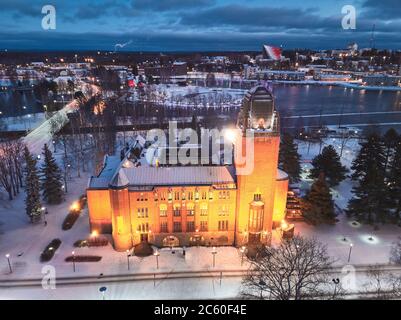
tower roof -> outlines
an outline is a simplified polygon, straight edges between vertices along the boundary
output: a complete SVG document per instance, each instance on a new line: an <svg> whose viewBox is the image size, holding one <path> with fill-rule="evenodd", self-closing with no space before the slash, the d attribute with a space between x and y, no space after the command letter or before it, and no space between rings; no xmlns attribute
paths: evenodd
<svg viewBox="0 0 401 320"><path fill-rule="evenodd" d="M238 125L242 130L251 129L261 131L278 131L278 116L276 113L274 103L274 98L271 92L265 86L256 86L248 91L244 97L240 113L238 119Z"/></svg>

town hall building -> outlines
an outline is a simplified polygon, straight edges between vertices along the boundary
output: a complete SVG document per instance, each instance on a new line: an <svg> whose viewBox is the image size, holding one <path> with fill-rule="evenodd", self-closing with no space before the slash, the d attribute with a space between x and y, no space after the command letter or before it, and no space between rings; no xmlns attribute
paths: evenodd
<svg viewBox="0 0 401 320"><path fill-rule="evenodd" d="M244 153L248 144L253 144L253 155L251 159L252 170L246 173L243 167L251 164L239 161L234 152L233 163L173 165L169 164L160 164L155 157L162 152L168 153L170 146L158 147L153 146L144 138L139 135L126 151L124 157L106 156L103 168L97 176L90 178L87 190L88 207L91 231L112 235L114 247L119 251L125 251L144 241L158 246L223 245L241 246L250 243L270 243L272 229L280 225L285 216L288 182L288 177L286 173L278 169L278 159L280 140L279 115L275 109L273 96L269 90L262 86L256 86L245 95L238 118L237 127L241 133L233 143L241 144Z"/></svg>

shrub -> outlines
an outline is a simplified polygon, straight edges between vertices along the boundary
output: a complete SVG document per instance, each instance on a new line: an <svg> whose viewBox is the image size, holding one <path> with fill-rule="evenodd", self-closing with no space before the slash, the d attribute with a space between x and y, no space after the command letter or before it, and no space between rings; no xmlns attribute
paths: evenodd
<svg viewBox="0 0 401 320"><path fill-rule="evenodd" d="M79 203L81 211L86 205L87 203L87 196L84 194L85 195L81 195L79 199Z"/></svg>
<svg viewBox="0 0 401 320"><path fill-rule="evenodd" d="M78 240L76 241L75 241L73 245L75 246L73 247L79 247L79 248L83 247L87 247L88 245L87 240Z"/></svg>
<svg viewBox="0 0 401 320"><path fill-rule="evenodd" d="M74 224L78 218L79 216L79 212L70 212L66 217L63 222L62 226L62 230L67 230L71 229Z"/></svg>
<svg viewBox="0 0 401 320"><path fill-rule="evenodd" d="M73 262L73 259L76 262L99 262L102 258L101 256L89 255L75 255L75 259L74 258L74 256L69 256L64 260L67 262Z"/></svg>
<svg viewBox="0 0 401 320"><path fill-rule="evenodd" d="M94 237L90 237L86 240L89 247L96 247L107 246L108 244L108 240L106 237L102 236L98 236Z"/></svg>
<svg viewBox="0 0 401 320"><path fill-rule="evenodd" d="M46 262L50 261L53 257L55 253L55 252L59 247L61 244L61 240L59 239L53 239L47 246L41 254L40 259L41 262Z"/></svg>

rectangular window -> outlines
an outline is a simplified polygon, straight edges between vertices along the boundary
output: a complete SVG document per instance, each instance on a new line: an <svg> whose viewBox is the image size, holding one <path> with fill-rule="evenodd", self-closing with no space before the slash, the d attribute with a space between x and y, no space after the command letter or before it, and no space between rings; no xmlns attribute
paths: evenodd
<svg viewBox="0 0 401 320"><path fill-rule="evenodd" d="M218 221L218 231L227 231L228 229L228 220L221 220L223 221Z"/></svg>
<svg viewBox="0 0 401 320"><path fill-rule="evenodd" d="M208 222L206 221L201 221L200 224L200 231L208 231Z"/></svg>
<svg viewBox="0 0 401 320"><path fill-rule="evenodd" d="M167 209L163 208L161 208L160 211L160 217L167 217Z"/></svg>
<svg viewBox="0 0 401 320"><path fill-rule="evenodd" d="M148 232L149 230L149 224L147 223L142 223L138 225L137 230L139 232Z"/></svg>
<svg viewBox="0 0 401 320"><path fill-rule="evenodd" d="M195 223L193 221L189 221L188 223L187 221L187 230L185 231L190 232L194 232L195 230Z"/></svg>
<svg viewBox="0 0 401 320"><path fill-rule="evenodd" d="M207 192L202 192L202 200L206 200L207 198Z"/></svg>
<svg viewBox="0 0 401 320"><path fill-rule="evenodd" d="M148 218L148 208L137 208L137 217L140 218Z"/></svg>
<svg viewBox="0 0 401 320"><path fill-rule="evenodd" d="M173 214L176 218L177 217L181 216L181 209L178 208L173 210Z"/></svg>
<svg viewBox="0 0 401 320"><path fill-rule="evenodd" d="M188 192L188 200L193 200L193 192Z"/></svg>
<svg viewBox="0 0 401 320"><path fill-rule="evenodd" d="M178 192L174 192L174 200L180 200L180 193Z"/></svg>
<svg viewBox="0 0 401 320"><path fill-rule="evenodd" d="M181 232L181 222L174 222L173 227L173 232Z"/></svg>
<svg viewBox="0 0 401 320"><path fill-rule="evenodd" d="M160 232L163 233L167 233L168 231L168 223L166 222L161 222L160 225Z"/></svg>
<svg viewBox="0 0 401 320"><path fill-rule="evenodd" d="M187 209L187 215L190 216L194 216L195 215L195 211L192 207L192 209Z"/></svg>

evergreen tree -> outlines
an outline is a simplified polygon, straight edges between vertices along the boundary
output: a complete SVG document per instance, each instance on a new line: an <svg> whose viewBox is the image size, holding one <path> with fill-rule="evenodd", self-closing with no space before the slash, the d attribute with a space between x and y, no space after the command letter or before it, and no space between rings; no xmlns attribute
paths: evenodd
<svg viewBox="0 0 401 320"><path fill-rule="evenodd" d="M398 134L396 130L392 128L391 128L384 134L383 139L383 141L385 149L385 170L386 170L390 162L395 150L394 149L399 139Z"/></svg>
<svg viewBox="0 0 401 320"><path fill-rule="evenodd" d="M32 222L40 217L42 205L40 199L40 184L38 174L37 165L37 161L30 153L27 147L25 145L24 151L24 155L26 166L25 188L26 192L26 197L25 201L26 209L26 213L30 218Z"/></svg>
<svg viewBox="0 0 401 320"><path fill-rule="evenodd" d="M279 167L283 170L289 175L290 181L292 183L298 182L300 179L301 168L300 163L300 155L298 154L297 147L292 136L290 134L286 133L282 136L279 155Z"/></svg>
<svg viewBox="0 0 401 320"><path fill-rule="evenodd" d="M347 168L341 164L340 158L333 146L330 145L323 148L322 153L316 156L312 161L313 168L311 170L309 177L314 179L318 178L321 172L323 172L325 176L330 187L336 186L342 181L346 178Z"/></svg>
<svg viewBox="0 0 401 320"><path fill-rule="evenodd" d="M384 223L387 219L388 210L387 193L386 186L384 182L384 178L383 171L378 169L377 167L372 166L370 170L361 180L357 186L353 188L352 192L354 196L348 203L347 214L355 218L359 221L368 223L369 224L373 224L379 222Z"/></svg>
<svg viewBox="0 0 401 320"><path fill-rule="evenodd" d="M395 209L393 213L394 220L399 221L401 220L401 137L398 142L395 146L395 150L393 158L390 164L390 172L388 186L389 184L389 190L390 198L392 201L392 207Z"/></svg>
<svg viewBox="0 0 401 320"><path fill-rule="evenodd" d="M354 160L351 167L353 173L351 176L353 180L357 181L361 181L369 171L372 167L384 172L385 165L385 161L384 148L379 135L374 133L367 137L365 142L360 143L361 148L357 156Z"/></svg>
<svg viewBox="0 0 401 320"><path fill-rule="evenodd" d="M306 196L303 203L303 215L306 220L314 224L326 223L333 224L336 220L336 216L334 206L334 202L331 195L330 190L325 180L324 173L320 173L319 177L312 185L310 190Z"/></svg>
<svg viewBox="0 0 401 320"><path fill-rule="evenodd" d="M62 175L60 170L51 152L45 143L43 151L44 158L44 162L41 168L41 186L43 193L43 198L47 203L52 204L59 204L63 200L62 179Z"/></svg>
<svg viewBox="0 0 401 320"><path fill-rule="evenodd" d="M374 133L369 136L365 142L361 143L361 148L357 157L353 162L352 167L354 171L352 175L353 180L357 181L358 185L352 189L354 196L348 203L347 214L354 217L360 221L372 224L379 222L383 223L387 220L388 214L388 194L385 182L385 162L384 149L379 135Z"/></svg>

